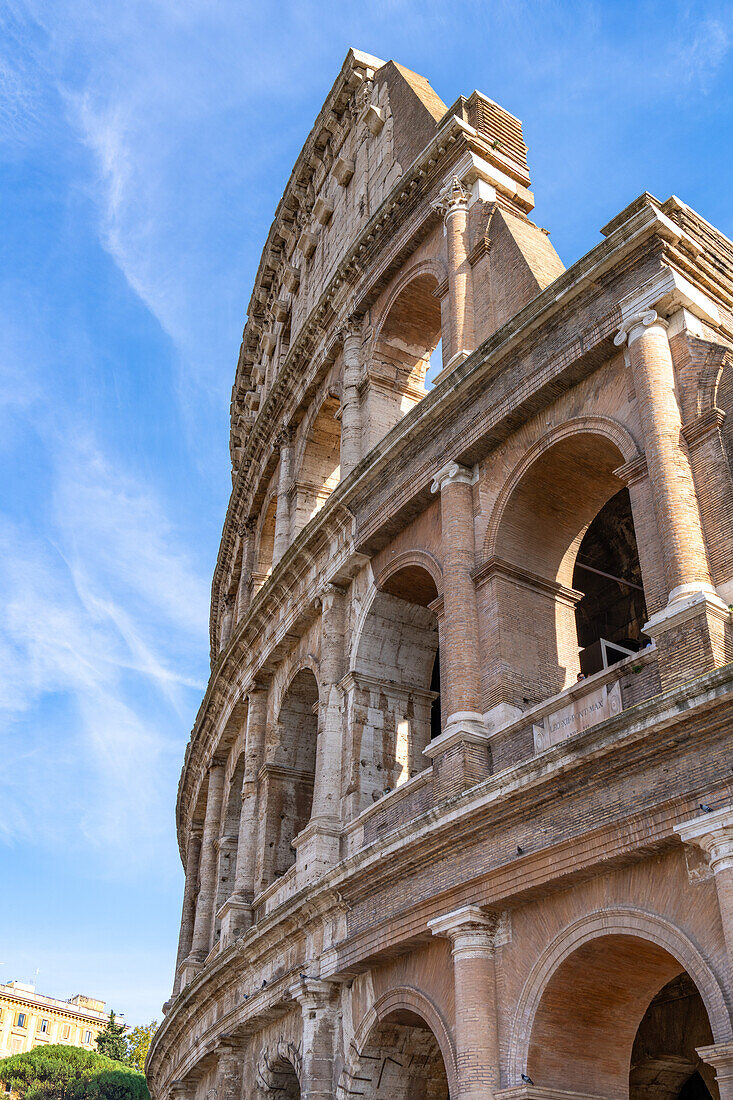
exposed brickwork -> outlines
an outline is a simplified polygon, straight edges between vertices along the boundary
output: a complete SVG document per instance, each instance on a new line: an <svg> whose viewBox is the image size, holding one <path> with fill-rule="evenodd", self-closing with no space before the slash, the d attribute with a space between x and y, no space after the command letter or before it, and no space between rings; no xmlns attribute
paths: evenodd
<svg viewBox="0 0 733 1100"><path fill-rule="evenodd" d="M478 92L447 109L422 76L351 50L300 156L270 231L250 305L232 398L233 487L212 592L212 673L185 758L176 814L186 880L173 994L147 1066L154 1100L365 1097L375 1100L559 1100L568 1093L607 1100L676 1100L684 1078L699 1071L714 1100L733 1100L733 823L731 797L733 427L729 339L733 246L677 200L642 195L605 227L603 242L565 272L544 232L528 219L533 204L520 122ZM443 368L435 389L425 392L426 370L442 338Z"/></svg>

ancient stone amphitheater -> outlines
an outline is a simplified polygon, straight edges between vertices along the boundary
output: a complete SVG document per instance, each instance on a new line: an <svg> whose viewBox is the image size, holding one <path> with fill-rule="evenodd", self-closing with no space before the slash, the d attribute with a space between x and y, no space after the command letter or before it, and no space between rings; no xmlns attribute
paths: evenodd
<svg viewBox="0 0 733 1100"><path fill-rule="evenodd" d="M147 1063L154 1100L363 1097L390 1100L561 1100L577 1096L617 1100L733 1100L733 710L731 614L733 595L733 245L682 201L643 194L605 225L600 243L567 270L531 216L533 203L521 122L478 91L447 108L422 76L350 50L296 163L267 237L248 312L231 401L233 486L213 583L210 682L187 749L177 804L178 839L186 877L175 984Z"/></svg>

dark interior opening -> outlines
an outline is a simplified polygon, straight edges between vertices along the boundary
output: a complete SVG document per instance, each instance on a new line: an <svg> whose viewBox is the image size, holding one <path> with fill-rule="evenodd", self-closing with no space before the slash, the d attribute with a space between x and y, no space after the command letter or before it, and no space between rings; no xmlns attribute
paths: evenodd
<svg viewBox="0 0 733 1100"><path fill-rule="evenodd" d="M437 698L433 699L431 703L430 720L430 732L431 740L439 736L442 732L441 715L440 684L440 651L438 647L436 653L431 676L430 689L433 692L437 692Z"/></svg>
<svg viewBox="0 0 733 1100"><path fill-rule="evenodd" d="M642 629L647 617L637 545L628 489L624 488L608 501L590 524L580 544L573 575L573 587L584 594L575 612L582 674L591 675L646 647L649 641Z"/></svg>
<svg viewBox="0 0 733 1100"><path fill-rule="evenodd" d="M697 1070L685 1083L682 1087L678 1095L678 1100L712 1100L711 1094L701 1076Z"/></svg>

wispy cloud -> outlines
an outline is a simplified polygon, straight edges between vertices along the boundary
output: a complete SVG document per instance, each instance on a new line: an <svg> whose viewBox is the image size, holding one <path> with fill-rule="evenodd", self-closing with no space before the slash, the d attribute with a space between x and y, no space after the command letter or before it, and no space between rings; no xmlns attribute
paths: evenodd
<svg viewBox="0 0 733 1100"><path fill-rule="evenodd" d="M113 466L89 440L58 445L48 537L40 538L5 520L0 527L0 703L4 760L14 761L1 780L0 831L9 839L17 837L115 850L123 861L133 865L150 854L150 840L169 830L172 775L177 771L183 737L203 686L200 657L206 630L208 587L181 549L161 505L147 489ZM37 715L34 741L24 744L29 716ZM36 813L44 804L56 807L53 816Z"/></svg>

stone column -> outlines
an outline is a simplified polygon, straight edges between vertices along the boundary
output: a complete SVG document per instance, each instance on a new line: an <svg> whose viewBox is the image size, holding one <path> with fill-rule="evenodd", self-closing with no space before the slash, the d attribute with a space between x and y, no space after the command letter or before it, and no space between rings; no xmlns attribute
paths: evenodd
<svg viewBox="0 0 733 1100"><path fill-rule="evenodd" d="M733 1100L733 1042L724 1042L703 1047L697 1049L697 1053L704 1062L714 1067L721 1100Z"/></svg>
<svg viewBox="0 0 733 1100"><path fill-rule="evenodd" d="M674 828L684 843L699 847L707 854L711 870L714 876L724 936L727 950L729 978L733 989L733 807L729 806L701 815Z"/></svg>
<svg viewBox="0 0 733 1100"><path fill-rule="evenodd" d="M173 998L180 992L181 980L181 967L191 951L195 918L202 836L202 827L197 825L190 829L186 855L186 868L180 932L173 990Z"/></svg>
<svg viewBox="0 0 733 1100"><path fill-rule="evenodd" d="M222 597L221 602L220 625L220 650L225 649L231 636L232 631L234 607L234 597L231 593Z"/></svg>
<svg viewBox="0 0 733 1100"><path fill-rule="evenodd" d="M254 555L255 541L254 534L258 517L249 517L240 524L239 533L242 544L242 562L237 596L236 615L236 622L240 621L249 605L251 598L251 581L254 562Z"/></svg>
<svg viewBox="0 0 733 1100"><path fill-rule="evenodd" d="M242 1085L243 1055L243 1042L233 1037L221 1037L216 1046L217 1063L216 1082L216 1100L240 1100Z"/></svg>
<svg viewBox="0 0 733 1100"><path fill-rule="evenodd" d="M299 835L295 844L299 873L312 880L337 861L339 854L341 789L341 770L343 747L342 724L342 692L339 685L344 673L346 594L339 586L329 583L323 589L320 596L321 610L321 646L319 672L319 715L314 788L311 819Z"/></svg>
<svg viewBox="0 0 733 1100"><path fill-rule="evenodd" d="M471 353L475 345L473 299L471 268L468 259L469 251L468 228L468 207L471 193L458 178L454 177L441 194L437 207L444 215L448 270L449 298L451 324L449 337L450 352L446 359L446 371L456 366Z"/></svg>
<svg viewBox="0 0 733 1100"><path fill-rule="evenodd" d="M361 418L361 400L359 390L362 336L361 331L361 318L356 316L349 319L342 331L343 339L343 382L341 412L341 437L340 474L341 480L345 479L360 461L362 429Z"/></svg>
<svg viewBox="0 0 733 1100"><path fill-rule="evenodd" d="M654 310L648 310L627 322L614 341L618 345L628 341L628 356L644 437L647 465L654 489L655 514L661 535L664 566L670 604L691 593L702 591L714 592L709 571L689 457L682 435L682 419L677 399L674 369L667 333L667 323L658 317Z"/></svg>
<svg viewBox="0 0 733 1100"><path fill-rule="evenodd" d="M273 568L283 556L290 544L290 491L292 484L292 478L293 446L295 433L293 428L287 427L280 432L277 441L279 448L280 456L275 523L273 558Z"/></svg>
<svg viewBox="0 0 733 1100"><path fill-rule="evenodd" d="M454 972L456 1061L458 1089L457 1096L462 1100L486 1100L500 1085L499 1051L496 996L495 953L498 918L486 914L478 906L466 906L427 923L433 935L447 937L451 941Z"/></svg>
<svg viewBox="0 0 733 1100"><path fill-rule="evenodd" d="M210 766L205 818L202 839L199 878L199 892L197 901L191 951L184 965L184 972L188 980L202 966L210 950L213 916L217 885L218 845L224 785L225 761L214 757Z"/></svg>
<svg viewBox="0 0 733 1100"><path fill-rule="evenodd" d="M687 446L682 431L682 419L676 393L676 382L666 323L652 308L628 318L614 340L617 346L629 343L626 355L637 400L644 438L646 462L653 490L654 510L660 535L667 596L667 606L652 617L644 629L652 637L660 640L660 668L663 686L670 686L724 662L726 654L726 625L730 619L727 607L716 593L711 580L698 505Z"/></svg>
<svg viewBox="0 0 733 1100"><path fill-rule="evenodd" d="M441 635L441 694L446 699L443 711L446 723L443 733L426 748L425 753L437 760L439 790L444 794L470 786L488 773L487 733L481 710L480 653L476 592L472 573L475 564L472 472L452 461L437 473L432 485L432 492L440 492L443 566L443 629Z"/></svg>
<svg viewBox="0 0 733 1100"><path fill-rule="evenodd" d="M333 1086L336 1010L338 986L332 982L301 976L298 982L290 986L290 995L301 1005L303 1034L302 1041L302 1067L301 1094L302 1100L331 1100L334 1094Z"/></svg>
<svg viewBox="0 0 733 1100"><path fill-rule="evenodd" d="M232 894L221 909L221 930L222 948L241 935L250 927L252 920L251 905L255 890L255 871L257 851L259 793L258 795L258 774L262 764L264 749L268 686L258 682L249 690L245 752L245 763L242 787L242 805L240 814L234 887Z"/></svg>

